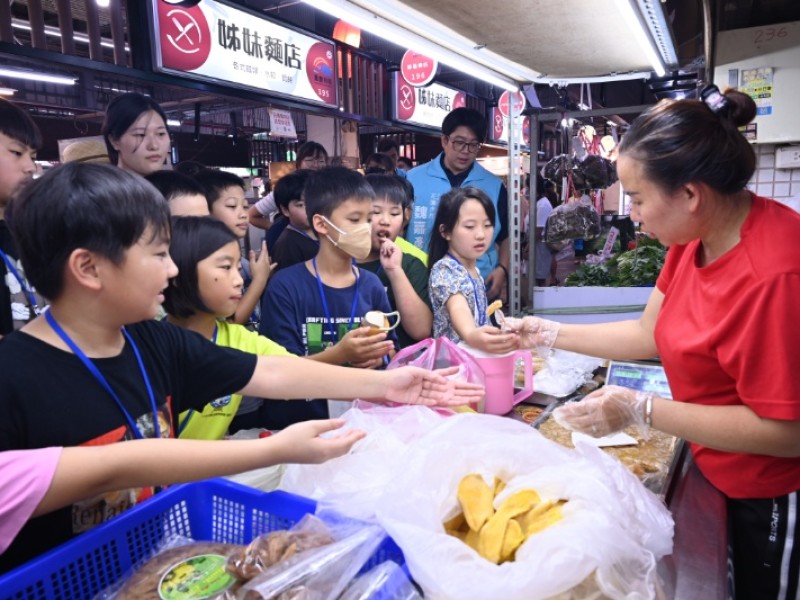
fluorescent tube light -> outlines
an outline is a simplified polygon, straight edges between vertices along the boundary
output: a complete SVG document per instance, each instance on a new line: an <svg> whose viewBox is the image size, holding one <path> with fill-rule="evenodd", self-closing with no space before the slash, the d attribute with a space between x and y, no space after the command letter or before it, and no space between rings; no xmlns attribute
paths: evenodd
<svg viewBox="0 0 800 600"><path fill-rule="evenodd" d="M509 91L518 91L520 83L478 63L468 57L448 49L437 43L376 15L369 11L342 0L304 0L302 1L317 9L344 20L353 25L398 45L415 51L435 59L442 63L473 77Z"/></svg>
<svg viewBox="0 0 800 600"><path fill-rule="evenodd" d="M14 94L17 90L12 88L4 87L0 87L0 96L10 96Z"/></svg>
<svg viewBox="0 0 800 600"><path fill-rule="evenodd" d="M76 79L63 76L59 76L30 71L19 71L6 68L0 68L0 76L19 79L43 82L61 85L75 85Z"/></svg>
<svg viewBox="0 0 800 600"><path fill-rule="evenodd" d="M30 31L31 27L27 22L17 18L13 18L12 21L12 28L26 31ZM73 32L72 39L76 42L88 45L90 41L88 35L80 32ZM61 38L62 36L61 31L57 27L46 25L44 29L45 35ZM106 38L101 38L100 45L107 48L114 48L114 42ZM130 50L129 45L126 43L124 47L126 52Z"/></svg>
<svg viewBox="0 0 800 600"><path fill-rule="evenodd" d="M180 127L181 125L181 121L176 119L168 119L166 123L168 127Z"/></svg>
<svg viewBox="0 0 800 600"><path fill-rule="evenodd" d="M643 21L635 0L616 0L616 4L632 35L636 38L637 42L652 66L657 76L661 77L666 74L665 66L657 49L650 35L650 31L645 22Z"/></svg>

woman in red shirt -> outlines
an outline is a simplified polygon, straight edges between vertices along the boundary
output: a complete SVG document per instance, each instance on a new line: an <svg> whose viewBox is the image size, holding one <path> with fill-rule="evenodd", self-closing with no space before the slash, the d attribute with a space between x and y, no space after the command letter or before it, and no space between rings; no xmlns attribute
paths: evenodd
<svg viewBox="0 0 800 600"><path fill-rule="evenodd" d="M653 427L688 441L699 469L727 498L736 598L797 598L800 575L800 544L795 548L792 540L800 540L800 520L797 509L800 480L800 402L795 389L800 371L800 321L795 313L800 291L800 214L775 201L756 196L745 188L756 167L754 150L737 128L753 120L757 108L750 97L734 90L721 94L712 86L703 91L704 100L663 101L640 116L622 139L617 167L620 180L631 201L631 218L670 249L665 264L640 320L588 325L560 324L532 317L511 321L509 328L521 332L521 345L548 346L614 359L642 359L660 355L675 401L610 385L555 411L557 420L572 429L599 437L634 424Z"/></svg>

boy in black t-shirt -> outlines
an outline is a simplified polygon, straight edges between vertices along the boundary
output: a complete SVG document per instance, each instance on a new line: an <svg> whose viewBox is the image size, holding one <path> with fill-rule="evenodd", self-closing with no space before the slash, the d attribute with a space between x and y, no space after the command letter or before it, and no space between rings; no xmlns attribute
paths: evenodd
<svg viewBox="0 0 800 600"><path fill-rule="evenodd" d="M301 169L283 176L275 185L274 196L279 211L288 219L289 223L273 245L272 258L277 264L276 271L310 259L316 256L321 244L309 222L305 207L305 201L302 197L304 187L311 170Z"/></svg>
<svg viewBox="0 0 800 600"><path fill-rule="evenodd" d="M37 169L35 162L37 152L42 143L41 133L38 127L27 113L10 102L0 99L0 278L0 337L20 328L35 316L36 308L42 307L44 303L42 299L34 294L19 263L17 250L9 231L4 217L5 209L12 196L22 187L31 181Z"/></svg>
<svg viewBox="0 0 800 600"><path fill-rule="evenodd" d="M304 398L309 396L382 398L409 403L456 405L479 400L482 388L447 380L448 372L432 372L409 368L382 372L344 369L292 357L256 356L217 346L197 334L154 320L170 278L178 273L169 253L169 214L167 204L154 187L140 177L111 166L73 163L52 169L26 187L7 207L8 220L29 280L51 301L51 309L0 341L0 450L107 444L135 438L174 437L174 415L191 408L198 410L214 398L236 392L259 397ZM151 487L104 495L30 521L0 560L0 572L104 521L155 493Z"/></svg>

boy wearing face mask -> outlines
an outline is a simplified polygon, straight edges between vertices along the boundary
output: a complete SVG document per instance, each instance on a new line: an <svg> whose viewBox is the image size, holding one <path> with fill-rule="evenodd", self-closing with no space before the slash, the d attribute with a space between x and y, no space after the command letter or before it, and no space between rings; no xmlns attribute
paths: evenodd
<svg viewBox="0 0 800 600"><path fill-rule="evenodd" d="M362 317L370 310L392 312L383 284L375 274L359 268L355 261L366 259L371 250L370 218L374 193L370 185L356 172L340 166L317 171L309 175L302 196L309 222L320 243L319 252L314 258L281 270L272 277L262 300L262 316L259 331L294 354L327 363L362 368L377 368L396 351L394 334L379 333L370 335L369 329L360 327ZM279 430L295 422L328 417L327 400L310 400L305 402L264 401L265 427Z"/></svg>

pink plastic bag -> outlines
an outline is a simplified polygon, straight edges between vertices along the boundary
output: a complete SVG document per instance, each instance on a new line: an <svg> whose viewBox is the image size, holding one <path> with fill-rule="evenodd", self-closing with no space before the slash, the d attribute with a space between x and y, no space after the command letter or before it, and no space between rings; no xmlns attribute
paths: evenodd
<svg viewBox="0 0 800 600"><path fill-rule="evenodd" d="M469 353L447 338L441 337L439 338L428 338L401 350L394 356L386 368L391 369L406 366L415 366L430 370L439 369L454 366L459 366L459 371L448 378L473 383L485 384L483 371L474 357ZM484 412L484 401L468 406L478 412Z"/></svg>

